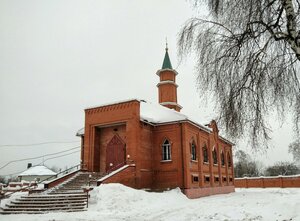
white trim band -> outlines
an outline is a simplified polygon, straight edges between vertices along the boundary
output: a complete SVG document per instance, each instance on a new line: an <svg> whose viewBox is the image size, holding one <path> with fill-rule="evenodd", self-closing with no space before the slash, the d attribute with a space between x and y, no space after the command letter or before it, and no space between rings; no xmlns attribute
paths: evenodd
<svg viewBox="0 0 300 221"><path fill-rule="evenodd" d="M159 104L164 106L165 105L173 105L179 107L181 110L182 108L182 106L174 102L162 102Z"/></svg>
<svg viewBox="0 0 300 221"><path fill-rule="evenodd" d="M176 75L178 75L178 72L176 70L172 69L159 69L156 73L156 75L160 76L160 73L166 71L170 71L174 73Z"/></svg>
<svg viewBox="0 0 300 221"><path fill-rule="evenodd" d="M167 81L162 81L157 84L157 88L158 87L161 85L168 84L172 84L176 86L177 88L178 86L175 82L170 80L165 80Z"/></svg>

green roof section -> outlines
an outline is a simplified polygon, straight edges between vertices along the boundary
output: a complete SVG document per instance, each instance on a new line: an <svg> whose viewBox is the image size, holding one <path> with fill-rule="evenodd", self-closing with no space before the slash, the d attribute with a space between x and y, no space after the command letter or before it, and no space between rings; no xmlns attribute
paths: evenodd
<svg viewBox="0 0 300 221"><path fill-rule="evenodd" d="M162 69L172 69L172 67L168 52L168 48L166 48L165 56L164 59L162 67Z"/></svg>

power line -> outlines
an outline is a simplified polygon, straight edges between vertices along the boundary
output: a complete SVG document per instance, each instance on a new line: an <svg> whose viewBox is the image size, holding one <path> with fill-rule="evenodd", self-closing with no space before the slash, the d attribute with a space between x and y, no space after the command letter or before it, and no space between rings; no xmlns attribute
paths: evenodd
<svg viewBox="0 0 300 221"><path fill-rule="evenodd" d="M0 170L4 168L10 164L12 163L24 161L29 160L37 159L42 158L46 156L50 156L55 155L69 151L75 149L80 148L80 146L76 146L78 147L71 148L67 150L62 151L49 154L46 154L41 156L28 158L16 160L11 161L7 163L1 167L0 166Z"/></svg>
<svg viewBox="0 0 300 221"><path fill-rule="evenodd" d="M66 154L60 155L55 157L49 158L40 163L33 166L31 167L42 165L44 162L49 160L58 158L66 156L79 152L81 150L79 150ZM2 175L0 176L10 176L14 175L19 174L25 170L22 170L22 171L10 174Z"/></svg>
<svg viewBox="0 0 300 221"><path fill-rule="evenodd" d="M48 142L35 143L29 144L10 144L0 145L0 147L20 147L35 146L43 145L48 144L59 144L72 143L76 143L81 141L50 141Z"/></svg>
<svg viewBox="0 0 300 221"><path fill-rule="evenodd" d="M55 157L49 158L43 161L45 162L49 160L55 159L58 158L69 155L79 152L81 151L79 150L66 154Z"/></svg>

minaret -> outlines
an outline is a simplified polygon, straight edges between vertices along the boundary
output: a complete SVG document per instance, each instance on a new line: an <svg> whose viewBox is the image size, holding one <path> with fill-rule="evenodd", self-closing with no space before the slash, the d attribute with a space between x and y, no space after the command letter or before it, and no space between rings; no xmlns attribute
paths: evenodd
<svg viewBox="0 0 300 221"><path fill-rule="evenodd" d="M177 102L177 89L178 85L176 83L176 79L177 71L173 69L170 60L168 52L168 46L166 43L166 50L164 59L162 67L160 70L158 70L156 74L160 77L160 81L157 85L158 89L159 103L164 106L177 111L180 112L181 108L182 108Z"/></svg>

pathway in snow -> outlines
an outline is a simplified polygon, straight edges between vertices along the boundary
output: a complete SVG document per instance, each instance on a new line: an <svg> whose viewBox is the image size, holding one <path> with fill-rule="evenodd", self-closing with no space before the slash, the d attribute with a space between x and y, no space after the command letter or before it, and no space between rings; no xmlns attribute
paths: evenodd
<svg viewBox="0 0 300 221"><path fill-rule="evenodd" d="M241 221L259 221L264 220L269 221L282 220L287 220L300 221L300 188L289 188L281 189L277 188L267 189L236 189L236 193L206 197L192 200L188 199L177 189L161 193L151 193L126 187L119 184L104 184L94 190L91 197L89 210L85 212L71 213L52 213L40 215L0 215L0 220L7 221L11 220L16 221L50 221L67 221L72 220L83 221L87 220L91 221L95 220L128 220L128 221L151 220L188 221L193 220L232 221L230 220Z"/></svg>

